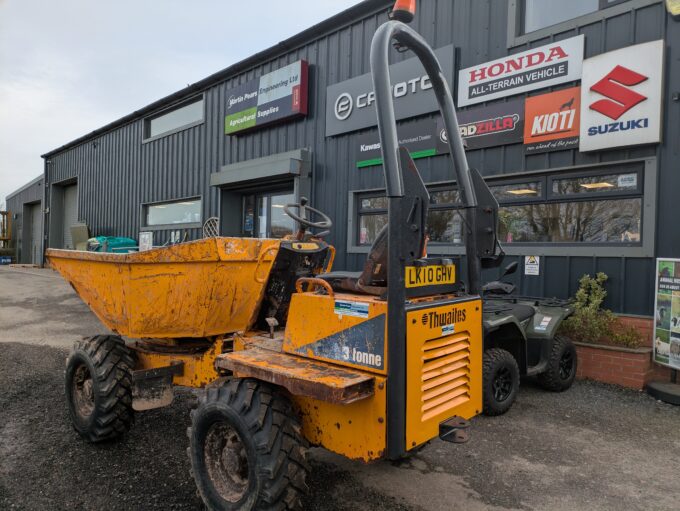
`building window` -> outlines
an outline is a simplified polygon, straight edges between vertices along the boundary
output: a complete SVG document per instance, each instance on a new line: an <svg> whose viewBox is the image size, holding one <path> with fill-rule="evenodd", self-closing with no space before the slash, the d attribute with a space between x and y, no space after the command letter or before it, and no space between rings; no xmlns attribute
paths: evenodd
<svg viewBox="0 0 680 511"><path fill-rule="evenodd" d="M575 174L553 173L521 179L491 179L489 187L499 203L499 239L504 245L525 243L529 244L614 245L636 246L642 243L643 172L630 166L622 169ZM460 205L458 193L454 186L430 189L431 200L427 227L431 245L461 245L463 241L463 222L459 213ZM354 202L357 206L356 215L356 239L359 246L369 246L387 221L387 201L380 191L367 194L359 194Z"/></svg>
<svg viewBox="0 0 680 511"><path fill-rule="evenodd" d="M193 224L200 226L202 221L202 202L200 198L189 198L175 201L149 204L143 206L144 223L145 227L175 226Z"/></svg>
<svg viewBox="0 0 680 511"><path fill-rule="evenodd" d="M446 188L434 188L430 190L430 203L428 217L427 228L431 244L462 244L462 220L456 209L460 206L458 191L452 187ZM359 246L370 246L379 232L387 223L387 198L378 191L377 193L361 195L357 202L358 208L356 213L358 230L357 235L357 242Z"/></svg>
<svg viewBox="0 0 680 511"><path fill-rule="evenodd" d="M523 28L522 33L529 33L600 10L623 2L627 0L524 0L522 12L523 14Z"/></svg>
<svg viewBox="0 0 680 511"><path fill-rule="evenodd" d="M203 96L197 96L157 115L144 120L144 138L149 139L176 132L183 129L190 127L202 122L204 118L204 101Z"/></svg>

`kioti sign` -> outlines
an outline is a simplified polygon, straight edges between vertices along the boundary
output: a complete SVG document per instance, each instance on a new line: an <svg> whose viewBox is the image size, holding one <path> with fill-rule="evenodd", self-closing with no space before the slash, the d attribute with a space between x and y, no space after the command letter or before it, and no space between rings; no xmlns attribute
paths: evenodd
<svg viewBox="0 0 680 511"><path fill-rule="evenodd" d="M465 69L459 72L458 98L458 106L464 106L563 83L581 79L584 45L584 34L576 37L557 42Z"/></svg>
<svg viewBox="0 0 680 511"><path fill-rule="evenodd" d="M584 61L581 103L580 151L587 151L659 142L661 138L661 109L663 77L663 59L664 41L660 40L629 47L603 54Z"/></svg>
<svg viewBox="0 0 680 511"><path fill-rule="evenodd" d="M227 115L225 119L225 134L232 135L288 119L307 115L308 77L308 65L306 61L301 60L255 79L228 91L227 106Z"/></svg>
<svg viewBox="0 0 680 511"><path fill-rule="evenodd" d="M526 154L532 154L574 148L578 147L579 135L580 98L581 92L579 86L546 94L526 98L525 115L524 140Z"/></svg>

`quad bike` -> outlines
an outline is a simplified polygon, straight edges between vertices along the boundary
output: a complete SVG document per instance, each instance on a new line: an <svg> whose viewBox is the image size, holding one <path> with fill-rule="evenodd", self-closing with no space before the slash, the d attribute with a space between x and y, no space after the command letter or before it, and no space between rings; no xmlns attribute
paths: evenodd
<svg viewBox="0 0 680 511"><path fill-rule="evenodd" d="M481 269L497 259L498 205L480 174L468 167L451 93L434 52L422 37L405 23L413 19L416 0L398 0L388 21L376 30L370 55L388 205L388 223L373 244L362 272L331 271L335 251L316 230L327 230L333 225L328 217L302 203L287 205L286 212L300 224L296 235L288 239L210 238L137 253L119 254L49 249L48 259L114 335L96 336L77 344L69 358L66 373L66 394L73 427L86 439L93 442L118 438L131 428L135 412L169 405L175 385L199 389L200 404L192 414L188 451L196 486L209 510L294 509L300 507L308 469L307 446L317 445L350 458L367 461L402 458L437 437L456 444L468 441L468 420L482 412L482 326ZM449 136L451 178L458 182L465 221L466 270L461 280L451 259L425 257L429 194L407 149L399 147L389 70L389 51L392 41L416 54L428 74ZM308 219L307 212L321 215L319 222Z"/></svg>
<svg viewBox="0 0 680 511"><path fill-rule="evenodd" d="M499 280L488 283L483 286L484 310L483 316L484 338L483 375L484 415L500 415L509 410L517 396L521 376L535 376L540 385L549 391L560 392L570 388L576 376L577 356L572 340L557 333L561 323L574 312L568 300L526 297L514 295L515 285L500 280L516 271L519 264L513 262L505 268Z"/></svg>

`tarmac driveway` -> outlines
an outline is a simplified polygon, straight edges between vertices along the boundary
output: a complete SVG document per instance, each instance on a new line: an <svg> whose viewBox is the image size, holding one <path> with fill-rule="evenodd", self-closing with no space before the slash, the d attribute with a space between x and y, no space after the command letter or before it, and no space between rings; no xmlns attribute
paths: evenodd
<svg viewBox="0 0 680 511"><path fill-rule="evenodd" d="M370 465L348 461L316 448L312 454L311 491L305 506L311 510L495 510L516 509L539 510L677 510L680 467L680 409L656 402L645 394L582 381L563 394L550 394L525 381L516 404L504 417L474 419L469 444L453 445L436 440L409 460L398 463L382 462ZM196 496L185 451L188 441L185 434L193 395L183 392L169 408L139 414L130 434L120 442L95 446L83 443L68 425L62 382L66 350L78 337L106 331L67 285L51 270L0 268L0 509L52 510L159 509L201 509L201 502Z"/></svg>

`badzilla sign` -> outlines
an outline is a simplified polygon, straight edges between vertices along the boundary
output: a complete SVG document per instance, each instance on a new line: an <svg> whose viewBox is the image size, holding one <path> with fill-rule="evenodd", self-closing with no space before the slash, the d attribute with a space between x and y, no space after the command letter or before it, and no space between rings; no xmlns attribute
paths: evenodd
<svg viewBox="0 0 680 511"><path fill-rule="evenodd" d="M555 85L581 79L584 47L584 35L575 37L475 66L459 71L458 98L458 106L465 106Z"/></svg>
<svg viewBox="0 0 680 511"><path fill-rule="evenodd" d="M607 53L588 59L584 62L582 86L581 111L580 152L641 144L658 143L661 139L661 108L663 76L663 60L664 42L660 40L629 47Z"/></svg>

